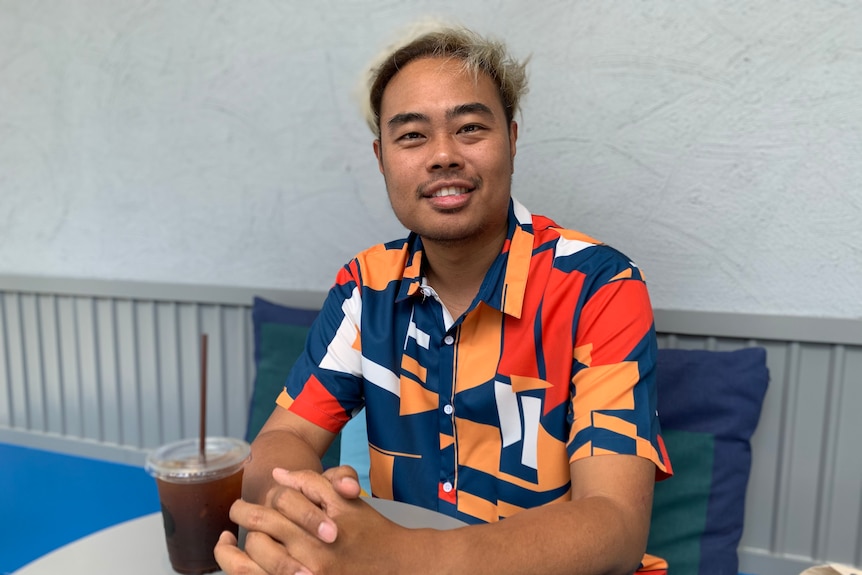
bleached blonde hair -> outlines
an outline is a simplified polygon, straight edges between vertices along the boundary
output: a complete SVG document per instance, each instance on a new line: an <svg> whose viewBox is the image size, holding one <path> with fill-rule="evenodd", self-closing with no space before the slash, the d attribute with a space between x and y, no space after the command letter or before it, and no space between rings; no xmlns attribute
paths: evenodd
<svg viewBox="0 0 862 575"><path fill-rule="evenodd" d="M374 61L368 71L363 97L364 114L369 127L377 138L380 134L380 108L384 90L396 73L408 63L418 58L437 57L459 59L463 62L464 70L478 78L480 71L489 75L496 85L505 111L507 121L511 122L519 111L521 98L527 93L526 59L519 61L510 56L504 44L497 40L483 36L463 26L449 24L436 20L425 20L411 26L399 40L385 49Z"/></svg>

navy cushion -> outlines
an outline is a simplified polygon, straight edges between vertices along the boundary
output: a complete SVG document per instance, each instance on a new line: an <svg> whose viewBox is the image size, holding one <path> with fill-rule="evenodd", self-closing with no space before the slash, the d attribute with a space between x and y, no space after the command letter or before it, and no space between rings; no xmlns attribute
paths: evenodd
<svg viewBox="0 0 862 575"><path fill-rule="evenodd" d="M750 438L756 429L769 380L765 348L753 347L730 351L663 349L658 351L657 374L658 405L664 438L675 476L656 485L648 552L668 560L670 574L734 575L738 573L738 547L744 524L745 496L751 464Z"/></svg>

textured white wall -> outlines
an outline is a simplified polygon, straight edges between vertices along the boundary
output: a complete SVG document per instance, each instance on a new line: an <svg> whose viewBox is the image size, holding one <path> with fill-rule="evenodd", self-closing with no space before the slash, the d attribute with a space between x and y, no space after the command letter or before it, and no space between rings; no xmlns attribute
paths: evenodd
<svg viewBox="0 0 862 575"><path fill-rule="evenodd" d="M614 2L447 0L415 2L356 0L279 1L7 0L0 2L0 274L29 274L308 289L327 289L338 267L360 248L403 234L389 209L371 149L371 139L352 97L359 71L398 28L421 14L454 15L466 24L506 39L517 55L531 54L531 92L525 103L515 181L516 195L534 211L603 239L630 255L647 271L655 306L666 308L862 318L862 4L857 0L618 0Z"/></svg>

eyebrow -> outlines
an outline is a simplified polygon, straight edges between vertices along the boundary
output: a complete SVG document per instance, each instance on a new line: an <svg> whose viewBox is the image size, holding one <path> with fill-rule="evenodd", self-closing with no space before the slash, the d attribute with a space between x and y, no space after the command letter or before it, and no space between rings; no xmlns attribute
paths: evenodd
<svg viewBox="0 0 862 575"><path fill-rule="evenodd" d="M475 114L493 116L492 110L485 104L477 102L461 104L446 111L446 119L450 120L460 116ZM430 122L430 118L424 114L416 112L397 113L387 121L387 126L391 129L413 122Z"/></svg>
<svg viewBox="0 0 862 575"><path fill-rule="evenodd" d="M447 111L446 115L447 119L452 119L459 116L474 114L493 116L493 113L487 105L479 102L472 102L474 103L461 104Z"/></svg>
<svg viewBox="0 0 862 575"><path fill-rule="evenodd" d="M413 122L427 122L431 120L427 115L415 112L410 112L406 113L398 113L388 120L387 125L390 129Z"/></svg>

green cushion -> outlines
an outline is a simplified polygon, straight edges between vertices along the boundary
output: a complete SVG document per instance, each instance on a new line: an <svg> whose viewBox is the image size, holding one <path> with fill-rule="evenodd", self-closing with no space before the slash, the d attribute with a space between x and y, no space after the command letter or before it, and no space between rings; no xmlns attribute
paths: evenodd
<svg viewBox="0 0 862 575"><path fill-rule="evenodd" d="M655 487L652 523L649 538L648 549L668 561L671 573L684 574L694 574L699 572L701 553L701 537L706 529L708 505L711 488L714 456L714 437L708 433L673 430L664 430L663 435L668 452L672 454L672 463L675 473L672 481L658 482Z"/></svg>
<svg viewBox="0 0 862 575"><path fill-rule="evenodd" d="M287 324L269 323L261 323L258 327L260 332L256 348L256 374L247 432L248 439L253 440L273 410L276 399L284 387L287 373L301 353L308 330L308 327Z"/></svg>

